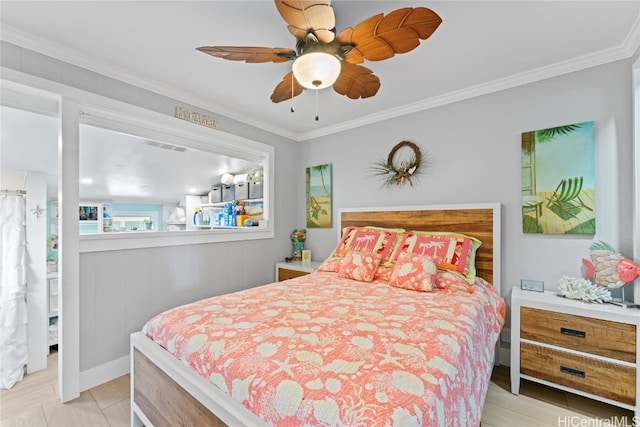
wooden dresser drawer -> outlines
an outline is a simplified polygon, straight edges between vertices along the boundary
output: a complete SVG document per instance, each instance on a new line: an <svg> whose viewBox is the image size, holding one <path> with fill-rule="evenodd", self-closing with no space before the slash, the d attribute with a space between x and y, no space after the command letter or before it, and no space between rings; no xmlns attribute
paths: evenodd
<svg viewBox="0 0 640 427"><path fill-rule="evenodd" d="M537 309L526 307L521 307L521 324L520 331L521 339L525 339L568 348L575 350L633 363L636 363L636 325L628 324Z"/></svg>
<svg viewBox="0 0 640 427"><path fill-rule="evenodd" d="M618 364L603 361L570 353L522 342L520 349L520 355L521 373L544 380L631 405L635 405L636 392L635 388L636 372L634 368Z"/></svg>
<svg viewBox="0 0 640 427"><path fill-rule="evenodd" d="M308 272L289 269L283 268L278 268L278 281L282 281L309 274Z"/></svg>

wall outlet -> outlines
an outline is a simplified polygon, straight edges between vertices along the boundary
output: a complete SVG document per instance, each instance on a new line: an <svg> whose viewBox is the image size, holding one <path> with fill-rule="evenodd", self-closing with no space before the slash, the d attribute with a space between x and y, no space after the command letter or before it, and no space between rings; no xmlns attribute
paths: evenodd
<svg viewBox="0 0 640 427"><path fill-rule="evenodd" d="M510 343L510 338L511 332L510 328L503 328L501 332L501 342L508 343Z"/></svg>

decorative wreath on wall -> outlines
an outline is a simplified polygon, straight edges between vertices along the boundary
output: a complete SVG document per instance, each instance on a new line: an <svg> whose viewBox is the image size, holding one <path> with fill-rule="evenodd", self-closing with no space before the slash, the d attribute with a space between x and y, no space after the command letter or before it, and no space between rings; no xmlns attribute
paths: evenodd
<svg viewBox="0 0 640 427"><path fill-rule="evenodd" d="M405 181L409 182L410 186L413 186L412 178L416 178L420 172L420 167L422 160L422 154L419 147L415 143L408 141L402 141L394 146L390 152L386 161L377 161L372 168L375 175L384 177L384 185L402 185ZM408 161L393 162L397 152L404 147L410 148L413 152Z"/></svg>

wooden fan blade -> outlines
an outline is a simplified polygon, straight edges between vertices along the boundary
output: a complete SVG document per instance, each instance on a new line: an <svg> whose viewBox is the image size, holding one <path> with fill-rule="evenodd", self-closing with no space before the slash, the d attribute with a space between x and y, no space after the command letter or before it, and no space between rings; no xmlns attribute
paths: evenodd
<svg viewBox="0 0 640 427"><path fill-rule="evenodd" d="M380 14L373 16L362 22L352 29L348 28L340 33L337 38L338 43L350 43L355 47L344 57L345 61L356 64L362 62L362 58L373 61L377 61L391 58L397 53L405 53L411 51L420 44L420 39L424 40L431 36L443 20L435 12L423 7L416 8L404 8L396 10L386 15Z"/></svg>
<svg viewBox="0 0 640 427"><path fill-rule="evenodd" d="M286 62L295 58L297 53L294 50L286 48L245 47L215 46L206 46L197 48L197 50L215 57L235 61L244 61L248 63L257 63L272 62L277 63Z"/></svg>
<svg viewBox="0 0 640 427"><path fill-rule="evenodd" d="M300 40L306 40L307 34L311 31L321 43L329 43L333 41L335 37L333 30L335 26L335 15L330 0L275 0L276 7L279 12L285 21L289 24L288 29L293 36Z"/></svg>
<svg viewBox="0 0 640 427"><path fill-rule="evenodd" d="M380 80L371 70L363 66L353 64L343 61L342 64L341 73L333 86L334 90L341 95L345 95L352 99L367 98L375 95L380 87Z"/></svg>
<svg viewBox="0 0 640 427"><path fill-rule="evenodd" d="M290 72L284 76L281 82L277 85L272 94L271 97L272 102L277 103L290 99L300 94L305 89L297 81L293 76L293 72Z"/></svg>
<svg viewBox="0 0 640 427"><path fill-rule="evenodd" d="M352 64L359 64L364 62L364 57L361 52L357 50L355 47L342 56L345 61ZM336 37L336 43L340 45L343 44L348 44L353 46L351 40L352 40L353 28L349 27L341 31Z"/></svg>

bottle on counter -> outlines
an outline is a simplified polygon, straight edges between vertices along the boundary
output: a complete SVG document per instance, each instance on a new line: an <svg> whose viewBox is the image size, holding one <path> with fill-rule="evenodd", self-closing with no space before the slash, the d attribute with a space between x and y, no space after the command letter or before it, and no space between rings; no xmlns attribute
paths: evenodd
<svg viewBox="0 0 640 427"><path fill-rule="evenodd" d="M200 208L196 208L194 215L194 225L203 225L203 214L201 209Z"/></svg>

